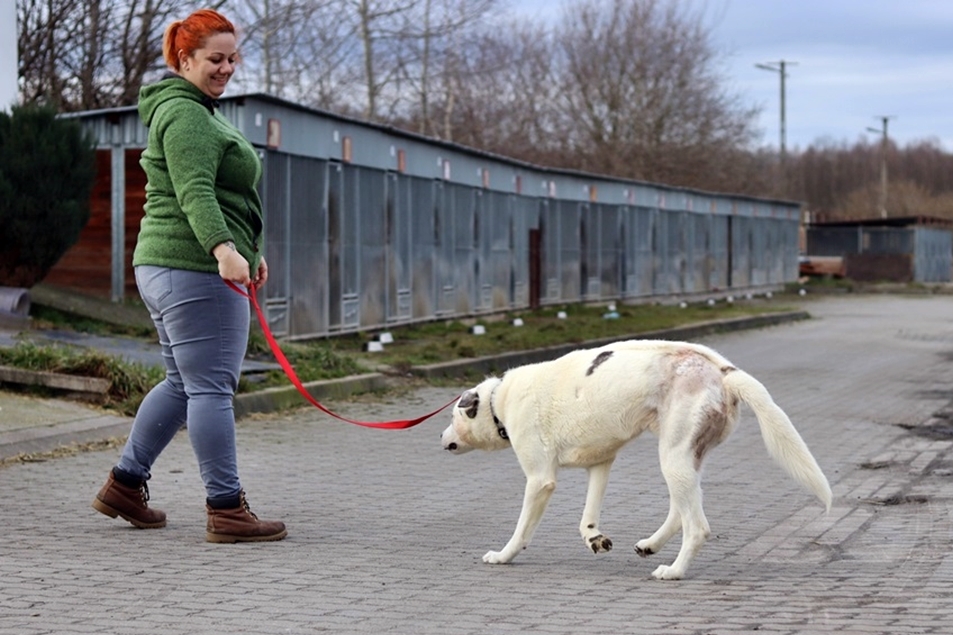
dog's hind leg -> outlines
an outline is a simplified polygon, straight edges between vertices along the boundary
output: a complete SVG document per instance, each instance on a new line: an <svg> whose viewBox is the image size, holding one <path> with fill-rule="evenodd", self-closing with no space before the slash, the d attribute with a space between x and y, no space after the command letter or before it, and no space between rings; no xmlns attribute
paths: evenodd
<svg viewBox="0 0 953 635"><path fill-rule="evenodd" d="M514 533L502 550L498 552L490 551L483 556L483 562L493 564L501 564L511 562L522 550L527 547L541 519L556 486L555 472L550 470L543 474L528 477L524 494L523 506Z"/></svg>
<svg viewBox="0 0 953 635"><path fill-rule="evenodd" d="M612 550L612 540L601 533L598 528L602 505L610 472L614 458L604 463L588 467L588 487L585 505L580 526L580 532L587 547L594 553Z"/></svg>
<svg viewBox="0 0 953 635"><path fill-rule="evenodd" d="M671 501L668 515L663 523L653 535L646 539L641 540L635 545L635 550L639 556L646 557L659 552L664 546L681 528L681 518L673 500Z"/></svg>
<svg viewBox="0 0 953 635"><path fill-rule="evenodd" d="M685 465L682 459L686 453L685 447L691 428L691 404L665 413L660 426L658 450L661 470L668 486L670 502L668 514L664 522L650 537L637 542L635 550L639 556L645 557L658 553L682 527L683 522L681 501L686 497L680 492L698 479L696 471Z"/></svg>
<svg viewBox="0 0 953 635"><path fill-rule="evenodd" d="M700 476L690 452L677 447L661 452L662 469L671 497L671 506L668 518L661 528L649 539L639 543L643 550L651 549L655 552L669 538L677 531L677 520L673 520L673 514L679 520L683 534L681 548L674 562L670 565L661 565L651 574L658 580L673 580L682 578L689 565L710 535L710 528L702 506L702 493L700 483ZM658 537L659 545L652 541Z"/></svg>

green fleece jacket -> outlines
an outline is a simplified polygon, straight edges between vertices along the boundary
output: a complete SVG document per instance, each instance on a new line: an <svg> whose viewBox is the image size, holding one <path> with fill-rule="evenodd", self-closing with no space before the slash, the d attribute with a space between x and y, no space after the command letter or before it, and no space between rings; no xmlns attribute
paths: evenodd
<svg viewBox="0 0 953 635"><path fill-rule="evenodd" d="M211 100L189 81L179 77L169 77L140 90L139 113L148 130L148 143L139 160L147 176L145 211L133 257L133 265L153 265L197 271L218 272L218 262L210 253L216 245L231 240L250 265L250 275L255 276L260 258L259 250L262 228L262 204L256 187L262 174L261 162L254 148L241 133L213 108Z"/></svg>

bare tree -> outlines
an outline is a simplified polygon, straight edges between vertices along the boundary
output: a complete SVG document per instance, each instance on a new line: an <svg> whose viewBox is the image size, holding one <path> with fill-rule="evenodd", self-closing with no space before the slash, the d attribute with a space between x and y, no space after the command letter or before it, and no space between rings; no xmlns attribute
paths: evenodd
<svg viewBox="0 0 953 635"><path fill-rule="evenodd" d="M311 93L315 83L333 75L333 69L342 61L335 51L340 50L350 33L339 28L338 11L340 7L340 0L245 0L232 5L240 30L244 75L241 82L244 87L289 99L312 102Z"/></svg>
<svg viewBox="0 0 953 635"><path fill-rule="evenodd" d="M73 8L70 0L18 0L17 6L19 75L22 82L23 101L29 103L43 100L58 108L62 108L62 97L67 79L60 72L62 58L67 54L68 48L67 28Z"/></svg>
<svg viewBox="0 0 953 635"><path fill-rule="evenodd" d="M790 189L787 197L803 201L819 221L880 217L879 202L881 193L880 172L880 143L863 140L851 144L829 140L820 141L789 157ZM888 193L887 208L891 216L925 215L953 219L953 208L949 205L953 197L953 155L943 151L937 141L920 141L901 147L891 142L888 148L887 159L891 179Z"/></svg>
<svg viewBox="0 0 953 635"><path fill-rule="evenodd" d="M411 120L418 130L475 147L541 164L722 190L743 186L752 189L764 188L763 167L750 155L755 110L743 108L738 99L724 92L715 68L717 57L700 17L680 9L678 4L653 0L583 0L565 4L562 20L552 27L515 20L501 23L484 16L478 27L464 30L438 55L439 71L428 75L426 105L421 101Z"/></svg>
<svg viewBox="0 0 953 635"><path fill-rule="evenodd" d="M406 17L424 0L244 0L233 8L242 27L243 76L238 79L242 86L314 106L349 114L359 114L370 121L386 121L406 97L400 94L399 78L406 54L402 47L406 41L405 25L411 21Z"/></svg>
<svg viewBox="0 0 953 635"><path fill-rule="evenodd" d="M380 121L387 116L381 114L385 106L381 103L387 92L392 92L388 97L389 103L386 108L388 115L395 111L396 103L400 101L399 70L403 62L402 45L405 34L401 27L405 23L404 16L414 10L422 0L342 0L345 10L342 17L350 20L361 44L361 65L365 103L362 116L369 121Z"/></svg>
<svg viewBox="0 0 953 635"><path fill-rule="evenodd" d="M628 177L656 180L676 184L701 183L710 188L726 181L724 151L746 146L753 138L751 126L754 111L739 107L736 99L725 93L714 67L715 54L709 33L699 16L682 10L678 4L653 0L583 0L568 6L556 33L563 67L561 89L566 158L577 157L577 168Z"/></svg>
<svg viewBox="0 0 953 635"><path fill-rule="evenodd" d="M139 89L149 74L164 67L161 50L162 36L168 21L184 16L197 6L196 0L17 0L19 71L22 83L22 97L25 102L46 101L61 110L81 110L133 104L137 99Z"/></svg>
<svg viewBox="0 0 953 635"><path fill-rule="evenodd" d="M140 87L165 71L160 42L166 25L201 6L224 7L238 27L243 60L233 90L262 91L304 104L383 123L538 164L709 189L805 201L809 208L830 218L863 216L878 180L879 148L866 142L819 142L789 156L784 182L775 178L780 164L777 152L756 147L755 112L726 91L716 66L719 59L701 17L676 0L566 0L560 21L548 25L513 18L505 0L232 0L17 0L20 89L24 102L46 102L63 111L136 104ZM891 177L890 208L899 212L948 216L953 195L953 157L932 140L902 148L891 145L887 157Z"/></svg>
<svg viewBox="0 0 953 635"><path fill-rule="evenodd" d="M126 2L128 9L119 22L122 26L116 45L115 57L121 64L120 80L114 93L119 105L131 105L137 103L139 89L151 75L160 74L165 68L165 63L162 58L161 47L165 29L171 21L185 17L185 11L191 8L188 3L182 1L156 0L130 0ZM220 1L208 4L213 7L220 5Z"/></svg>
<svg viewBox="0 0 953 635"><path fill-rule="evenodd" d="M546 27L517 23L493 25L466 40L463 45L453 47L444 58L434 93L434 117L441 120L440 136L449 140L530 161L539 160L549 155L560 132L555 124L555 100L557 95L552 41Z"/></svg>
<svg viewBox="0 0 953 635"><path fill-rule="evenodd" d="M74 39L80 45L76 53L75 65L72 69L76 82L80 108L86 109L101 108L106 100L106 87L97 82L97 70L104 66L107 52L105 25L111 21L111 7L102 0L88 0L86 13L77 20Z"/></svg>
<svg viewBox="0 0 953 635"><path fill-rule="evenodd" d="M408 106L414 114L419 132L449 138L451 134L446 117L436 118L432 105L433 99L441 99L445 105L455 103L457 97L452 86L466 79L459 76L466 69L459 63L468 56L479 51L478 39L490 18L498 8L498 0L423 0L403 16L405 22L400 31L402 72L402 81L409 87Z"/></svg>

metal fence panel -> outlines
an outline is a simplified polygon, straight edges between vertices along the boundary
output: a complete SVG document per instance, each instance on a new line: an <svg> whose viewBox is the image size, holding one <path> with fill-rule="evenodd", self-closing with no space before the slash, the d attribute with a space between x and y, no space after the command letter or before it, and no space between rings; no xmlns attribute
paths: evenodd
<svg viewBox="0 0 953 635"><path fill-rule="evenodd" d="M681 249L681 213L676 211L661 210L656 223L657 235L657 275L655 292L662 294L679 294L682 290L682 261L683 253Z"/></svg>
<svg viewBox="0 0 953 635"><path fill-rule="evenodd" d="M265 301L269 323L278 335L298 338L323 336L415 321L479 315L491 311L522 310L537 296L543 305L710 292L790 282L798 277L798 206L792 203L704 193L658 184L628 182L608 177L534 167L447 143L320 112L261 95L224 99L222 111L260 150L265 174L260 187L265 207L265 253L271 268ZM849 248L888 252L915 246L917 271L924 280L950 274L949 234L846 230L832 235L808 234L809 253L823 255L827 247L842 256ZM134 108L72 114L94 133L100 147L129 152L144 146L147 134ZM123 257L113 257L112 268L125 266ZM125 188L133 187L135 176L127 174Z"/></svg>
<svg viewBox="0 0 953 635"><path fill-rule="evenodd" d="M356 280L357 287L352 290L357 295L359 311L357 322L361 329L375 329L383 327L387 321L387 291L389 271L386 255L386 181L384 172L365 168L358 168L355 175L355 197L356 205L353 211L352 223L347 226L355 231L348 233L349 239L355 241L354 257L358 275L349 280Z"/></svg>
<svg viewBox="0 0 953 635"><path fill-rule="evenodd" d="M786 283L798 280L800 273L801 228L800 223L790 222L785 224L787 239L785 243L785 248L787 251L784 282Z"/></svg>
<svg viewBox="0 0 953 635"><path fill-rule="evenodd" d="M658 213L656 209L641 206L630 208L628 216L630 222L626 225L627 238L626 263L627 279L626 297L640 297L649 296L654 293L655 262L654 241L655 234L654 221Z"/></svg>
<svg viewBox="0 0 953 635"><path fill-rule="evenodd" d="M915 250L915 240L914 231L910 228L889 228L872 227L861 230L861 252L877 254L913 254Z"/></svg>
<svg viewBox="0 0 953 635"><path fill-rule="evenodd" d="M483 191L484 204L481 210L485 238L480 255L480 270L485 273L484 283L488 298L484 305L486 309L497 311L510 309L513 305L515 290L515 239L516 225L513 214L514 196L499 192Z"/></svg>
<svg viewBox="0 0 953 635"><path fill-rule="evenodd" d="M949 282L953 279L953 231L928 228L915 228L915 254L914 267L915 281L924 283Z"/></svg>
<svg viewBox="0 0 953 635"><path fill-rule="evenodd" d="M751 273L753 244L751 238L751 218L742 216L733 216L730 220L731 248L732 252L731 265L731 288L744 288L752 285Z"/></svg>
<svg viewBox="0 0 953 635"><path fill-rule="evenodd" d="M480 227L476 222L477 214L477 207L482 201L478 191L460 184L452 183L445 186L452 199L450 218L453 230L451 236L452 243L450 276L454 279L452 285L458 290L450 307L452 312L457 315L464 315L478 311L480 306L479 291L479 281L477 277L477 264L475 252L481 240Z"/></svg>
<svg viewBox="0 0 953 635"><path fill-rule="evenodd" d="M305 157L292 157L291 165L288 248L286 252L275 250L271 253L289 255L288 279L290 288L290 331L298 336L318 337L328 332L328 260L327 207L327 162ZM270 294L271 282L266 287Z"/></svg>
<svg viewBox="0 0 953 635"><path fill-rule="evenodd" d="M279 153L269 152L264 160L268 166L263 180L264 232L266 241L275 248L269 252L276 256L267 260L269 268L269 281L265 288L264 310L271 330L277 335L291 334L289 302L291 281L290 276L291 265L289 197L290 157Z"/></svg>
<svg viewBox="0 0 953 635"><path fill-rule="evenodd" d="M579 204L573 201L557 200L554 204L558 221L558 258L559 300L564 302L582 299L583 295L582 290L581 277L582 273L580 240L581 222L581 213Z"/></svg>
<svg viewBox="0 0 953 635"><path fill-rule="evenodd" d="M438 217L437 186L433 180L420 178L409 177L409 182L411 207L410 218L412 249L411 277L412 293L411 319L419 320L436 316L439 310L438 295L437 254L439 226L437 222Z"/></svg>
<svg viewBox="0 0 953 635"><path fill-rule="evenodd" d="M619 297L622 281L622 257L623 241L621 213L622 207L614 205L597 205L597 209L599 221L599 239L597 245L597 253L600 288L600 300L610 300Z"/></svg>
<svg viewBox="0 0 953 635"><path fill-rule="evenodd" d="M384 235L387 317L388 322L408 321L412 316L412 256L413 250L411 218L412 214L412 189L410 177L394 173L388 173L386 183L385 222Z"/></svg>
<svg viewBox="0 0 953 635"><path fill-rule="evenodd" d="M346 216L345 201L345 168L338 162L329 162L327 170L327 217L328 261L328 278L329 292L328 296L329 332L341 331L345 324L343 312L343 266L342 217Z"/></svg>
<svg viewBox="0 0 953 635"><path fill-rule="evenodd" d="M756 286L762 286L769 283L768 261L771 255L766 252L770 246L770 229L773 222L770 218L756 221L752 219L747 219L749 270L749 284Z"/></svg>
<svg viewBox="0 0 953 635"><path fill-rule="evenodd" d="M782 219L522 196L451 182L269 152L267 176L263 189L267 207L266 230L271 276L267 298L269 321L277 334L300 338L377 328L420 320L527 308L530 295L529 233L532 229L542 231L540 300L545 304L712 292L732 288L784 283L797 275L797 223ZM872 233L867 243L878 245L886 240ZM920 270L932 271L933 261L924 260ZM668 204L682 200L669 194Z"/></svg>
<svg viewBox="0 0 953 635"><path fill-rule="evenodd" d="M721 215L709 215L708 278L708 290L723 290L729 287L729 228L730 217Z"/></svg>
<svg viewBox="0 0 953 635"><path fill-rule="evenodd" d="M806 253L811 256L832 257L860 253L862 249L862 227L808 227L806 234Z"/></svg>
<svg viewBox="0 0 953 635"><path fill-rule="evenodd" d="M528 306L530 301L529 287L530 283L530 251L529 238L531 230L538 230L539 224L538 204L536 199L523 196L509 195L513 228L512 236L513 282L511 301L513 308L520 308Z"/></svg>
<svg viewBox="0 0 953 635"><path fill-rule="evenodd" d="M539 219L538 223L542 238L541 253L542 284L541 299L542 304L560 301L560 217L555 206L555 201L548 199L539 199Z"/></svg>
<svg viewBox="0 0 953 635"><path fill-rule="evenodd" d="M711 231L710 227L711 215L704 213L697 213L690 216L693 226L693 241L689 245L691 252L690 258L692 277L690 281L692 286L691 291L696 292L710 291L710 272L712 265L710 254Z"/></svg>
<svg viewBox="0 0 953 635"><path fill-rule="evenodd" d="M436 315L445 316L453 314L455 307L455 298L457 294L456 281L454 274L454 257L453 210L454 202L450 185L441 181L436 181L434 185L435 195L435 212L434 216L436 244L435 253L436 297Z"/></svg>
<svg viewBox="0 0 953 635"><path fill-rule="evenodd" d="M584 203L578 205L579 239L579 281L581 298L587 300L598 300L600 293L600 286L598 253L599 231L599 218L597 207Z"/></svg>

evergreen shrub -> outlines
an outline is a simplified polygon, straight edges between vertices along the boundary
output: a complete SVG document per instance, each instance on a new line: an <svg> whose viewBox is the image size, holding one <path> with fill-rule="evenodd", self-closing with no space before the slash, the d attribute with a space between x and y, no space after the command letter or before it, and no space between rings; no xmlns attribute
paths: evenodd
<svg viewBox="0 0 953 635"><path fill-rule="evenodd" d="M89 220L89 201L96 174L94 142L77 121L57 117L55 109L43 104L12 107L11 113L0 111L0 286L29 288L40 282L69 248L77 242L80 232Z"/></svg>

